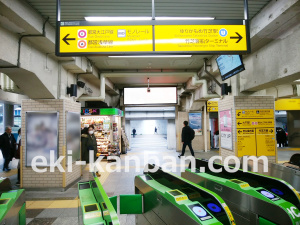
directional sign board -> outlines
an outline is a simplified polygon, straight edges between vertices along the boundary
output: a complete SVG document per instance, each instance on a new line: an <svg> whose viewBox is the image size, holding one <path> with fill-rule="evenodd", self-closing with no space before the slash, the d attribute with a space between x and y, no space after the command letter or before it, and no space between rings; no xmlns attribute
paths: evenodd
<svg viewBox="0 0 300 225"><path fill-rule="evenodd" d="M207 111L210 112L218 112L218 101L208 101L207 104Z"/></svg>
<svg viewBox="0 0 300 225"><path fill-rule="evenodd" d="M237 128L260 128L269 127L274 128L274 119L237 119Z"/></svg>
<svg viewBox="0 0 300 225"><path fill-rule="evenodd" d="M273 118L274 116L274 110L272 109L247 109L245 110L236 110L236 117L237 119L246 118Z"/></svg>
<svg viewBox="0 0 300 225"><path fill-rule="evenodd" d="M56 56L103 55L118 55L165 54L239 54L250 53L249 30L244 20L214 20L212 21L179 21L180 25L176 24L176 21L139 21L135 24L122 22L122 24L116 24L109 22L102 23L82 21L61 21L57 22L56 43Z"/></svg>
<svg viewBox="0 0 300 225"><path fill-rule="evenodd" d="M240 110L236 110L236 118L238 153L238 157L242 157L244 155L250 155L263 156L261 155L270 156L274 156L276 151L275 144L275 134L274 113L274 109L242 109Z"/></svg>
<svg viewBox="0 0 300 225"><path fill-rule="evenodd" d="M256 155L256 152L255 129L237 129L237 141L238 153L238 157L241 157L245 155Z"/></svg>
<svg viewBox="0 0 300 225"><path fill-rule="evenodd" d="M246 31L246 26L244 25L177 25L161 25L159 26L155 26L155 51L165 51L169 52L184 51L190 52L195 51L204 51L208 52L221 51L235 51L240 50L245 51L247 50Z"/></svg>
<svg viewBox="0 0 300 225"><path fill-rule="evenodd" d="M207 110L209 112L218 112L218 107L217 106L213 106L209 107L208 105Z"/></svg>
<svg viewBox="0 0 300 225"><path fill-rule="evenodd" d="M273 128L258 128L260 129L256 129L257 148L257 156L261 156L263 155L267 156L271 156L275 155L275 147L274 149L275 143L275 132Z"/></svg>
<svg viewBox="0 0 300 225"><path fill-rule="evenodd" d="M84 26L80 27L76 26L60 26L60 37L61 37L59 49L60 53L76 53L80 52L82 53L113 52L130 52L151 51L153 50L152 35L152 26L146 26Z"/></svg>

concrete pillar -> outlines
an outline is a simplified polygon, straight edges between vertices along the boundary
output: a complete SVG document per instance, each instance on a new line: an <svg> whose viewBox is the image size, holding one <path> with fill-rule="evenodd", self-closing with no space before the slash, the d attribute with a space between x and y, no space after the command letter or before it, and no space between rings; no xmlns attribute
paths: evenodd
<svg viewBox="0 0 300 225"><path fill-rule="evenodd" d="M125 120L125 132L128 139L129 143L131 143L131 127L130 120Z"/></svg>
<svg viewBox="0 0 300 225"><path fill-rule="evenodd" d="M14 105L8 104L4 104L4 130L6 126L13 126L14 124Z"/></svg>
<svg viewBox="0 0 300 225"><path fill-rule="evenodd" d="M300 111L296 110L297 111L287 111L287 119L288 137L288 146L291 147L295 147L299 148L300 146Z"/></svg>
<svg viewBox="0 0 300 225"><path fill-rule="evenodd" d="M45 188L47 189L52 188L50 189L64 190L72 185L80 179L81 173L81 167L76 165L74 161L72 164L72 172L68 172L66 164L67 160L66 156L68 156L67 151L67 112L75 112L80 113L81 108L81 104L73 101L67 100L57 99L55 100L48 99L44 100L22 100L22 140L21 165L21 187L34 190L35 189L42 190ZM40 173L35 172L31 166L26 167L26 130L26 112L30 111L39 112L59 112L58 125L58 157L65 156L61 164L65 172L61 172L57 167L54 168L54 172L50 172L50 167L39 167L39 169L46 169L46 172Z"/></svg>
<svg viewBox="0 0 300 225"><path fill-rule="evenodd" d="M170 119L168 120L167 131L167 147L169 150L174 149L176 149L176 132L175 119Z"/></svg>
<svg viewBox="0 0 300 225"><path fill-rule="evenodd" d="M277 152L275 134L274 100L274 96L225 96L223 99L219 100L219 118L220 154L224 162L225 157L232 156L242 157L245 156L259 156L266 155L270 162L275 162Z"/></svg>

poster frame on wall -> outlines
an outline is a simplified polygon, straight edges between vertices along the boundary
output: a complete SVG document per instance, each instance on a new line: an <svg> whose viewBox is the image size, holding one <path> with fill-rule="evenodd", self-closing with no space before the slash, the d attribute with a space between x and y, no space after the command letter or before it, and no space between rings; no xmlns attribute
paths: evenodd
<svg viewBox="0 0 300 225"><path fill-rule="evenodd" d="M233 139L232 124L233 126L232 119L232 109L227 109L229 110L225 110L219 111L219 126L220 140L221 144L220 147L228 150L232 150L233 152ZM221 130L223 129L222 126L223 117L222 114L228 112L230 115L231 122L230 123L230 131ZM224 141L224 135L228 135L230 133L231 138L228 138L227 141Z"/></svg>
<svg viewBox="0 0 300 225"><path fill-rule="evenodd" d="M203 135L202 117L203 116L202 112L189 112L188 116L189 122L189 126L195 131L195 135ZM195 116L197 120L197 116L199 120L200 117L200 123L201 127L199 131L199 128L195 128L192 124L191 121L193 120L191 119L194 114L194 118ZM198 113L198 117L197 115Z"/></svg>
<svg viewBox="0 0 300 225"><path fill-rule="evenodd" d="M81 158L81 146L80 142L81 138L81 113L77 112L71 112L67 111L66 114L66 150L72 150L72 163L73 163L80 160ZM78 149L75 153L74 149L69 149L68 135L73 131L69 130L70 128L69 124L74 124L74 121L69 121L70 117L70 115L77 115L78 117L78 137L77 137L79 142ZM66 160L66 164L68 165L68 160Z"/></svg>
<svg viewBox="0 0 300 225"><path fill-rule="evenodd" d="M59 112L57 111L29 111L27 112L26 113L25 121L26 125L26 137L25 135L26 143L25 162L25 166L28 167L32 166L31 165L31 161L29 165L28 162L28 151L32 151L28 147L28 135L29 123L31 123L34 121L30 121L29 116L30 115L34 114L39 115L43 115L54 116L52 115L56 114L56 120L55 124L57 124L56 135L56 149L50 149L55 151L55 161L58 159L59 155ZM47 160L47 165L39 166L42 167L50 167L50 150L49 152L49 157ZM38 163L41 163L41 160L37 160ZM32 149L36 152L36 148Z"/></svg>

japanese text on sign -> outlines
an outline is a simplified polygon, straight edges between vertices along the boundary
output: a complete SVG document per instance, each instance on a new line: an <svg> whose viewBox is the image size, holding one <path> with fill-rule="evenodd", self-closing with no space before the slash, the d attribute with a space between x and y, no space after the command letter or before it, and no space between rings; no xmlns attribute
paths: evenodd
<svg viewBox="0 0 300 225"><path fill-rule="evenodd" d="M234 50L247 51L246 30L245 25L178 25L159 25L155 27L155 51L213 51L236 51Z"/></svg>

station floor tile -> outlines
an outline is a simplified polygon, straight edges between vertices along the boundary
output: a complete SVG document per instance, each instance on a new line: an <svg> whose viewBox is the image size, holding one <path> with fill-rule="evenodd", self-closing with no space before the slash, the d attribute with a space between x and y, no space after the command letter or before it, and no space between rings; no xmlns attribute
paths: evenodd
<svg viewBox="0 0 300 225"><path fill-rule="evenodd" d="M38 218L55 218L60 217L61 213L62 215L63 210L59 209L47 209L43 210L38 216L35 217Z"/></svg>
<svg viewBox="0 0 300 225"><path fill-rule="evenodd" d="M78 217L70 217L66 218L64 217L60 217L56 219L52 224L53 225L77 225L78 223Z"/></svg>
<svg viewBox="0 0 300 225"><path fill-rule="evenodd" d="M52 225L53 223L57 218L36 218L34 219L27 224L29 225Z"/></svg>

